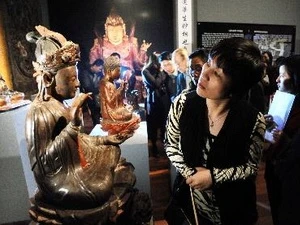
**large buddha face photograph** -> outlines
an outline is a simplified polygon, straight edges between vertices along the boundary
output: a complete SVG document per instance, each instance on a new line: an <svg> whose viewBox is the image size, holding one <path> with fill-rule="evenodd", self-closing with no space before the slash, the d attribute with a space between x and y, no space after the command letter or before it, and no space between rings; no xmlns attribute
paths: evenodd
<svg viewBox="0 0 300 225"><path fill-rule="evenodd" d="M154 0L150 1L146 0L90 0L86 1L76 0L72 1L48 1L49 13L49 21L51 28L66 35L70 39L74 40L74 42L79 43L81 51L81 57L83 61L87 61L89 57L89 52L93 45L96 38L104 39L108 39L111 44L118 45L127 38L134 37L139 47L144 42L152 43L147 52L153 52L172 51L174 48L175 38L174 27L174 0L163 1L159 0ZM113 21L109 18L112 13L117 16L117 20Z"/></svg>

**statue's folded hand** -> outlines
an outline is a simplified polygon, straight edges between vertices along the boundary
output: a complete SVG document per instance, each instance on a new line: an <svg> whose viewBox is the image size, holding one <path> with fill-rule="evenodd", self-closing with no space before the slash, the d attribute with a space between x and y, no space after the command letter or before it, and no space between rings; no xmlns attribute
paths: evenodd
<svg viewBox="0 0 300 225"><path fill-rule="evenodd" d="M81 124L82 118L82 112L81 108L83 104L87 99L87 98L91 98L92 93L90 92L88 93L81 93L77 96L74 99L71 106L70 111L71 120L74 125L79 126Z"/></svg>

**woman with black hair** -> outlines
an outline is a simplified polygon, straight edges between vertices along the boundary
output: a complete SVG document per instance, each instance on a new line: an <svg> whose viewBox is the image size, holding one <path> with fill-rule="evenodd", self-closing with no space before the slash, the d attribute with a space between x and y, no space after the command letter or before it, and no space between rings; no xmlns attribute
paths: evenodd
<svg viewBox="0 0 300 225"><path fill-rule="evenodd" d="M167 123L166 141L165 146L168 157L177 170L178 174L175 184L173 191L178 200L177 204L183 211L185 216L180 219L166 218L170 225L179 224L186 224L186 220L193 224L198 224L219 225L254 225L258 218L256 206L256 186L255 181L263 148L265 127L263 114L242 99L248 90L261 79L263 71L262 57L260 51L252 41L241 38L230 38L221 41L211 49L208 62L204 64L197 86L196 91L180 94L174 101L170 110ZM184 185L188 185L189 192L183 192L184 196L180 196ZM172 214L168 210L166 215ZM180 199L185 199L182 203Z"/></svg>

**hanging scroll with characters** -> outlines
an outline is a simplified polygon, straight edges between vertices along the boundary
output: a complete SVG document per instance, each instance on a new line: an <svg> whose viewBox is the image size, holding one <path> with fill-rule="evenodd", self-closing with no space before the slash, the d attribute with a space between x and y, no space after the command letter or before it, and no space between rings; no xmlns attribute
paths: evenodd
<svg viewBox="0 0 300 225"><path fill-rule="evenodd" d="M192 52L192 39L193 33L192 31L193 27L192 19L193 15L192 10L193 3L192 0L178 0L177 9L177 38L178 36L177 46L187 48L188 52Z"/></svg>

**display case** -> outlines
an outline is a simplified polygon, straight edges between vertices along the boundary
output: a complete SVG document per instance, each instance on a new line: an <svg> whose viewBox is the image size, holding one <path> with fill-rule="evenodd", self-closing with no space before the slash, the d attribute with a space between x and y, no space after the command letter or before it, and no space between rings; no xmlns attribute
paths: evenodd
<svg viewBox="0 0 300 225"><path fill-rule="evenodd" d="M30 104L30 100L27 103L12 109L0 112L0 138L1 142L0 149L0 213L0 224L5 223L28 220L29 219L28 210L30 205L29 198L33 196L36 188L36 184L30 166L29 159L27 153L27 145L25 137L25 120Z"/></svg>

